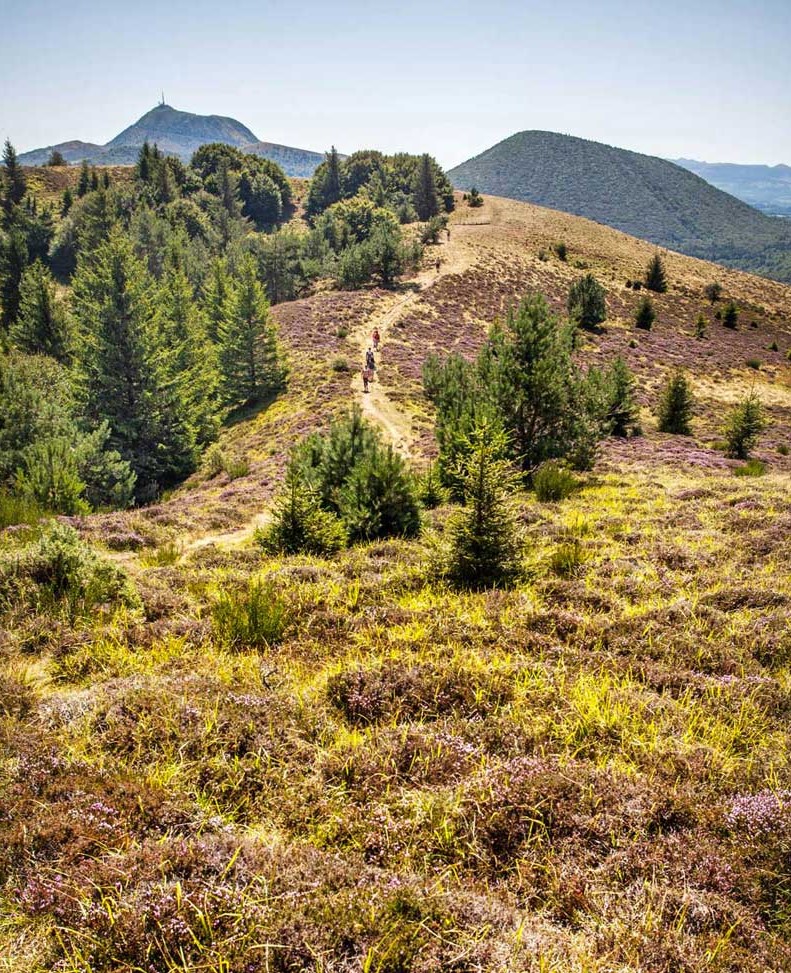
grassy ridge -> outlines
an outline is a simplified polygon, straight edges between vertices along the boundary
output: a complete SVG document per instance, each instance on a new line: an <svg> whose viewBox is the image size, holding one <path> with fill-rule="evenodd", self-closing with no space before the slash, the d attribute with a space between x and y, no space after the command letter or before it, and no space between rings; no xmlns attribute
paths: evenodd
<svg viewBox="0 0 791 973"><path fill-rule="evenodd" d="M464 190L475 186L483 192L534 203L586 217L677 251L791 282L791 228L786 221L765 216L747 204L711 186L693 173L665 160L557 133L528 131L517 134L448 172L453 184Z"/></svg>

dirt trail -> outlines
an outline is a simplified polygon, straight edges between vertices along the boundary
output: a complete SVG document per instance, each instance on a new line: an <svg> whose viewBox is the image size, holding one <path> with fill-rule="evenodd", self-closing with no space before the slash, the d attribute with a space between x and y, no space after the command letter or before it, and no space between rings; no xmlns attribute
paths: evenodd
<svg viewBox="0 0 791 973"><path fill-rule="evenodd" d="M426 257L431 261L430 267L419 274L409 282L410 291L404 295L393 295L351 333L350 339L358 350L359 369L353 369L351 386L355 401L360 405L363 415L381 428L387 438L404 457L410 458L413 439L411 419L390 396L391 388L388 384L387 347L389 331L412 307L421 301L424 292L445 275L462 273L473 261L473 253L462 243L444 240L440 244L429 249ZM375 328L380 332L380 350L376 357L375 377L366 393L363 388L361 373L367 349L372 345L372 334ZM439 270L436 267L436 259L440 260Z"/></svg>

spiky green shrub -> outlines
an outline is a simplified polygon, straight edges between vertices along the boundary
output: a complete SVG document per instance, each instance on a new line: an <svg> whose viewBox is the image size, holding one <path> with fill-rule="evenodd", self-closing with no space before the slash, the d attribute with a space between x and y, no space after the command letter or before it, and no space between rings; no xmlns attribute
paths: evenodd
<svg viewBox="0 0 791 973"><path fill-rule="evenodd" d="M702 340L706 338L708 330L708 326L705 315L701 312L696 319L695 328L695 336L697 340Z"/></svg>
<svg viewBox="0 0 791 973"><path fill-rule="evenodd" d="M723 430L726 444L727 455L739 459L747 459L751 451L755 446L761 433L766 425L762 404L755 392L751 392L749 396L731 410L725 422Z"/></svg>
<svg viewBox="0 0 791 973"><path fill-rule="evenodd" d="M212 625L215 636L220 643L230 649L262 648L274 645L281 641L288 622L288 607L280 597L271 582L254 581L241 591L223 591L216 598L211 608Z"/></svg>
<svg viewBox="0 0 791 973"><path fill-rule="evenodd" d="M501 457L504 451L503 444L497 441L503 434L484 423L473 430L462 473L465 490L465 505L451 520L448 526L449 547L445 567L445 574L451 582L461 587L484 588L507 584L520 573L521 544L511 496L518 482L518 476L512 465Z"/></svg>
<svg viewBox="0 0 791 973"><path fill-rule="evenodd" d="M267 553L304 553L323 555L335 553L347 544L346 531L341 521L333 512L322 509L319 496L306 482L298 469L291 467L287 474L285 490L276 502L271 524L256 534L256 539Z"/></svg>
<svg viewBox="0 0 791 973"><path fill-rule="evenodd" d="M653 324L655 320L656 316L653 304L649 296L645 295L641 300L636 311L634 321L636 328L643 330L651 330Z"/></svg>
<svg viewBox="0 0 791 973"><path fill-rule="evenodd" d="M588 273L574 281L570 289L567 301L567 308L570 319L580 327L587 329L595 328L599 324L606 320L606 293L604 288L592 273Z"/></svg>
<svg viewBox="0 0 791 973"><path fill-rule="evenodd" d="M564 262L567 260L567 246L564 241L560 241L553 245L553 249L558 259Z"/></svg>
<svg viewBox="0 0 791 973"><path fill-rule="evenodd" d="M712 281L704 287L704 294L710 302L712 304L716 303L720 298L722 294L722 285L716 281Z"/></svg>
<svg viewBox="0 0 791 973"><path fill-rule="evenodd" d="M556 502L567 498L578 489L579 485L578 481L568 469L554 461L548 461L540 466L532 478L532 485L537 499L542 502Z"/></svg>
<svg viewBox="0 0 791 973"><path fill-rule="evenodd" d="M670 375L663 388L658 407L658 430L662 432L684 435L691 435L691 424L694 408L694 400L689 381L681 370L677 370Z"/></svg>
<svg viewBox="0 0 791 973"><path fill-rule="evenodd" d="M418 479L418 496L423 508L432 509L441 505L447 498L447 492L443 487L436 463L431 463Z"/></svg>

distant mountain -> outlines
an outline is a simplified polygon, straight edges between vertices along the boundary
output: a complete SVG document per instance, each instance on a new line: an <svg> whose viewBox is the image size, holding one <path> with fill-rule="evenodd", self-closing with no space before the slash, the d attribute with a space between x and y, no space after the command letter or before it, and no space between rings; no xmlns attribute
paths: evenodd
<svg viewBox="0 0 791 973"><path fill-rule="evenodd" d="M280 164L288 176L310 177L324 157L322 153L261 141L251 130L235 119L216 115L204 116L177 110L165 104L159 104L103 146L74 140L20 154L19 159L22 165L36 166L45 165L53 150L59 150L68 163L79 163L84 159L92 164L105 165L135 164L141 146L146 140L157 145L164 153L175 155L188 162L194 151L205 143L218 142L234 146L246 152L270 159Z"/></svg>
<svg viewBox="0 0 791 973"><path fill-rule="evenodd" d="M540 131L526 131L514 135L447 173L460 190L476 186L480 191L534 203L586 217L674 250L791 283L791 222L764 215L746 203L714 187L700 177L673 162L565 135Z"/></svg>
<svg viewBox="0 0 791 973"><path fill-rule="evenodd" d="M716 187L744 201L770 215L791 216L791 166L781 164L776 166L758 165L744 165L728 163L711 163L688 159L676 159L675 163L697 174Z"/></svg>

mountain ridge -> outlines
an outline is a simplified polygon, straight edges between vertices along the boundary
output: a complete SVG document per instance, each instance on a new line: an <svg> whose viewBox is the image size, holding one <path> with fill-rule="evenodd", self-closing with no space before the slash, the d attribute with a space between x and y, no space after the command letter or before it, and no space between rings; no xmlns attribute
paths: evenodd
<svg viewBox="0 0 791 973"><path fill-rule="evenodd" d="M68 163L79 163L84 160L91 164L108 165L130 165L136 162L139 149L146 140L157 145L164 153L175 155L187 163L196 149L205 143L220 142L277 162L289 176L309 177L325 157L322 153L260 140L254 132L237 120L228 116L204 115L181 111L161 102L103 145L77 140L71 140L21 153L19 157L20 164L32 166L44 165L53 151L59 151Z"/></svg>
<svg viewBox="0 0 791 973"><path fill-rule="evenodd" d="M791 166L782 163L772 166L761 164L746 164L710 162L686 158L679 158L671 161L703 178L712 185L744 201L768 215L791 216Z"/></svg>
<svg viewBox="0 0 791 973"><path fill-rule="evenodd" d="M462 191L476 186L482 192L533 203L591 219L670 249L787 282L791 281L791 228L784 221L765 215L743 201L711 185L701 177L672 162L577 137L542 131L526 131L514 134L448 172L449 178Z"/></svg>

